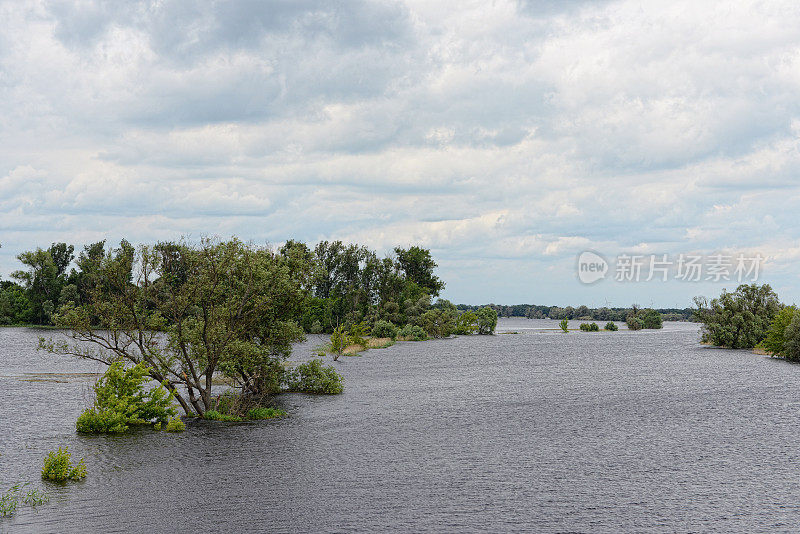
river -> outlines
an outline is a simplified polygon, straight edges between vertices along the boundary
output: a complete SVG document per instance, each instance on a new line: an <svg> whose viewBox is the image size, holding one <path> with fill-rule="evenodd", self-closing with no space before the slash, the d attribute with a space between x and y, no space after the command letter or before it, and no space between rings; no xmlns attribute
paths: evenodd
<svg viewBox="0 0 800 534"><path fill-rule="evenodd" d="M23 481L48 490L51 502L0 520L0 532L476 532L480 531L595 532L766 532L795 531L800 523L800 366L746 352L700 346L697 324L667 322L663 330L560 334L556 320L501 319L497 331L519 333L402 343L332 362L346 379L342 396L280 395L277 401L290 415L284 419L233 424L189 420L186 433L176 435L144 429L123 436L85 436L75 433L75 419L87 405L96 364L36 352L37 337L58 332L16 328L0 328L0 490ZM84 457L89 472L85 481L62 486L40 481L41 463L47 451L67 444L74 457ZM315 336L296 348L292 360L309 359L322 338Z"/></svg>

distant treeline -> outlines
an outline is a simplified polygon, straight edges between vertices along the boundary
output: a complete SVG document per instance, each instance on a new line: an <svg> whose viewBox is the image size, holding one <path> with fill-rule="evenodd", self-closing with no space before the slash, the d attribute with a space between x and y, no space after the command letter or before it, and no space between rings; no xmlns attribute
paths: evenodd
<svg viewBox="0 0 800 534"><path fill-rule="evenodd" d="M634 306L626 308L590 308L584 305L576 307L569 306L564 308L555 306L521 304L515 305L500 305L492 304L477 306L458 304L457 309L464 311L473 311L485 307L489 307L495 310L499 317L523 317L533 319L553 319L558 320L565 319L608 321L625 321L638 307ZM694 308L688 308L680 309L674 308L655 309L660 313L665 321L691 321Z"/></svg>

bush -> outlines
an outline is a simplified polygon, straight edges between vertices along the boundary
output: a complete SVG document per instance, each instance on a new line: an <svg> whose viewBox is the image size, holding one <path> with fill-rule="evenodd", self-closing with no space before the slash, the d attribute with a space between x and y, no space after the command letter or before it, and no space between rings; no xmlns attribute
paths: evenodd
<svg viewBox="0 0 800 534"><path fill-rule="evenodd" d="M371 331L371 336L377 338L390 338L394 340L397 336L398 330L396 326L388 321L380 320L376 322Z"/></svg>
<svg viewBox="0 0 800 534"><path fill-rule="evenodd" d="M205 419L218 421L231 422L238 422L242 421L242 417L224 414L223 414L216 410L210 410L205 412L203 416Z"/></svg>
<svg viewBox="0 0 800 534"><path fill-rule="evenodd" d="M644 324L641 318L633 315L629 315L626 320L626 324L629 330L640 330L643 328Z"/></svg>
<svg viewBox="0 0 800 534"><path fill-rule="evenodd" d="M418 326L414 325L407 324L399 331L399 336L406 340L417 341L423 341L428 339L427 334L424 329Z"/></svg>
<svg viewBox="0 0 800 534"><path fill-rule="evenodd" d="M72 480L76 481L85 478L86 474L86 468L83 458L74 466L71 462L71 458L67 447L57 449L59 451L51 451L45 459L42 471L42 478L47 480L60 481Z"/></svg>
<svg viewBox="0 0 800 534"><path fill-rule="evenodd" d="M458 335L470 335L475 334L478 330L478 317L473 311L466 311L456 318L456 321L454 333Z"/></svg>
<svg viewBox="0 0 800 534"><path fill-rule="evenodd" d="M351 326L347 334L347 340L349 344L353 345L357 345L365 347L367 343L366 339L367 335L367 327L365 323L358 323Z"/></svg>
<svg viewBox="0 0 800 534"><path fill-rule="evenodd" d="M333 366L323 366L322 360L314 359L302 364L298 365L287 373L287 390L289 391L319 394L340 394L343 390L343 377L334 370Z"/></svg>
<svg viewBox="0 0 800 534"><path fill-rule="evenodd" d="M176 417L169 420L164 429L167 432L172 432L176 433L185 431L186 427L185 423L184 423L180 418Z"/></svg>
<svg viewBox="0 0 800 534"><path fill-rule="evenodd" d="M604 329L607 331L618 331L619 327L613 322L609 322L605 325Z"/></svg>
<svg viewBox="0 0 800 534"><path fill-rule="evenodd" d="M324 332L324 329L320 321L316 320L312 324L310 328L310 333L315 334L320 334Z"/></svg>
<svg viewBox="0 0 800 534"><path fill-rule="evenodd" d="M94 386L95 400L93 407L83 412L76 422L77 431L87 433L122 433L132 424L166 423L170 417L175 415L175 410L171 405L172 395L162 385L145 391L144 383L148 378L149 368L141 363L126 369L122 362L114 362Z"/></svg>
<svg viewBox="0 0 800 534"><path fill-rule="evenodd" d="M581 331L594 332L595 332L599 331L599 327L596 323L592 322L594 323L581 323L579 327Z"/></svg>
<svg viewBox="0 0 800 534"><path fill-rule="evenodd" d="M490 335L494 333L497 324L498 318L497 312L492 308L488 307L485 307L478 310L476 314L478 318L478 335Z"/></svg>
<svg viewBox="0 0 800 534"><path fill-rule="evenodd" d="M642 327L645 329L661 329L663 326L663 320L661 314L657 311L653 309L645 310L641 318L642 322Z"/></svg>
<svg viewBox="0 0 800 534"><path fill-rule="evenodd" d="M560 321L559 325L561 329L564 333L567 333L568 331L568 320L565 318Z"/></svg>

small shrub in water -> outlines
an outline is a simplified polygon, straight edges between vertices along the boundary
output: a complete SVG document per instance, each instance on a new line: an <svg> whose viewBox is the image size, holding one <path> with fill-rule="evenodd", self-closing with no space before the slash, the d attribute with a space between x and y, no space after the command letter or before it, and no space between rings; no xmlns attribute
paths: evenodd
<svg viewBox="0 0 800 534"><path fill-rule="evenodd" d="M397 335L398 331L397 327L389 321L380 320L376 322L371 331L371 336L377 338L388 338L395 339Z"/></svg>
<svg viewBox="0 0 800 534"><path fill-rule="evenodd" d="M287 373L287 388L289 391L321 394L340 394L343 390L343 377L331 366L323 366L322 360L314 359L302 364L298 365Z"/></svg>
<svg viewBox="0 0 800 534"><path fill-rule="evenodd" d="M61 448L56 451L51 451L45 459L42 471L42 478L53 481L80 480L86 477L86 468L83 458L75 466L71 462L71 458L67 447Z"/></svg>
<svg viewBox="0 0 800 534"><path fill-rule="evenodd" d="M229 422L238 422L243 421L241 417L224 414L216 410L209 410L204 413L203 417L206 419L218 421Z"/></svg>
<svg viewBox="0 0 800 534"><path fill-rule="evenodd" d="M186 427L185 423L179 418L175 417L175 418L169 420L164 429L167 432L172 432L176 433L185 431Z"/></svg>
<svg viewBox="0 0 800 534"><path fill-rule="evenodd" d="M567 333L568 331L568 320L565 318L560 321L559 325L561 329L564 333Z"/></svg>
<svg viewBox="0 0 800 534"><path fill-rule="evenodd" d="M126 431L131 424L145 424L153 422L166 423L170 416L175 416L175 410L171 405L172 396L162 385L145 391L144 383L148 378L149 368L141 363L126 369L122 362L114 362L93 387L96 398L93 407L83 412L76 422L77 431L87 433L120 433Z"/></svg>
<svg viewBox="0 0 800 534"><path fill-rule="evenodd" d="M581 331L591 332L595 332L599 331L599 326L595 323L582 323L579 327Z"/></svg>
<svg viewBox="0 0 800 534"><path fill-rule="evenodd" d="M426 332L422 327L414 325L407 324L399 331L399 336L407 340L418 341L423 341L428 339L428 336Z"/></svg>
<svg viewBox="0 0 800 534"><path fill-rule="evenodd" d="M604 329L608 331L618 331L619 327L613 322L609 322L605 325Z"/></svg>

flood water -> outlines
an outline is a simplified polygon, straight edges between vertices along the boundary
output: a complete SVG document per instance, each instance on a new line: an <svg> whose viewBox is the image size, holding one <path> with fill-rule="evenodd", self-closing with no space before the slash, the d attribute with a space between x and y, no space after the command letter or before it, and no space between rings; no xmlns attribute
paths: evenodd
<svg viewBox="0 0 800 534"><path fill-rule="evenodd" d="M518 333L396 344L333 363L346 379L344 394L330 397L289 394L277 398L290 415L280 420L235 424L189 421L186 433L174 435L146 429L122 436L83 436L75 433L75 419L86 406L93 376L42 374L98 372L96 365L35 352L37 337L52 332L12 328L0 328L0 489L26 480L48 491L52 500L34 510L23 508L12 518L0 519L0 532L346 532L369 531L458 532L486 531L589 532L791 532L800 524L800 366L749 353L700 346L697 324L669 323L660 331L561 334L555 321L501 320L498 330ZM89 472L85 481L62 486L40 481L41 461L49 450L66 445L75 457L84 457ZM293 360L308 359L321 338L313 338L296 349Z"/></svg>

